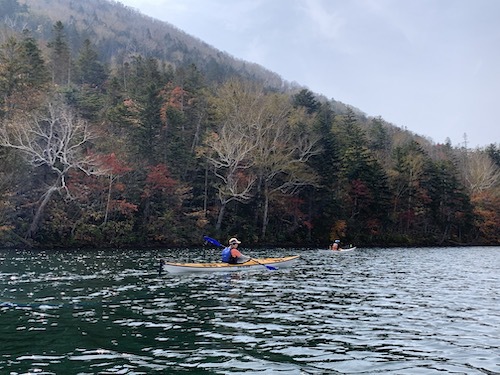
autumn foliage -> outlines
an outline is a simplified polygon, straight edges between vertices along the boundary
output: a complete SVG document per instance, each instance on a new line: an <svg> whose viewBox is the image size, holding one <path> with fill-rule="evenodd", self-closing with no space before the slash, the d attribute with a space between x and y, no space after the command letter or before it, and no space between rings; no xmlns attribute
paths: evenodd
<svg viewBox="0 0 500 375"><path fill-rule="evenodd" d="M311 246L324 248L335 239L361 246L395 246L500 244L500 151L497 144L475 150L436 143L332 100L321 98L305 88L267 86L265 82L238 78L237 70L223 69L212 61L201 68L190 63L171 65L168 61L137 52L100 59L99 47L59 22L54 25L50 37L4 27L0 39L0 239L5 246L198 246L204 234L220 238L237 235L248 244L267 244L285 246Z"/></svg>

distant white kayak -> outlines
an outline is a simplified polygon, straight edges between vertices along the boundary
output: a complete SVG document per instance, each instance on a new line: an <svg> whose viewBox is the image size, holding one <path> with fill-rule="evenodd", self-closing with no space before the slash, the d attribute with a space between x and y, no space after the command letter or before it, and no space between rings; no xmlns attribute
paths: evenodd
<svg viewBox="0 0 500 375"><path fill-rule="evenodd" d="M339 253L348 252L356 250L357 247L351 247L349 248L344 248L337 250L329 250L333 253Z"/></svg>

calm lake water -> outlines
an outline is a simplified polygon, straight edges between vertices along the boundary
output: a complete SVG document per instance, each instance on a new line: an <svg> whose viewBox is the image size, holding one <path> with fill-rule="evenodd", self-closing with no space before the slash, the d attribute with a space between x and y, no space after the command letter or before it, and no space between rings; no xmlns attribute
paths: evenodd
<svg viewBox="0 0 500 375"><path fill-rule="evenodd" d="M179 261L198 260L219 256L216 249L181 250L71 251L24 251L0 250L0 374L363 374L500 374L500 247L475 247L471 248L380 249L371 248L337 255L325 250L288 249L245 250L252 257L300 254L302 258L294 268L276 271L262 270L212 274L158 275L157 262L158 257Z"/></svg>

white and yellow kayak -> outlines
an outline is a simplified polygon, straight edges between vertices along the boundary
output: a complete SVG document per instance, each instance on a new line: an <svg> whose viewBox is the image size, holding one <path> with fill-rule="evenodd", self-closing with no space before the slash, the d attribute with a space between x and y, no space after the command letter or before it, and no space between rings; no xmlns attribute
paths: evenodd
<svg viewBox="0 0 500 375"><path fill-rule="evenodd" d="M292 256L277 258L261 258L251 259L247 262L240 264L231 264L222 262L204 263L178 263L165 261L161 262L162 270L172 273L199 272L220 272L237 271L251 269L268 269L272 270L291 267L296 260L301 256L296 255Z"/></svg>

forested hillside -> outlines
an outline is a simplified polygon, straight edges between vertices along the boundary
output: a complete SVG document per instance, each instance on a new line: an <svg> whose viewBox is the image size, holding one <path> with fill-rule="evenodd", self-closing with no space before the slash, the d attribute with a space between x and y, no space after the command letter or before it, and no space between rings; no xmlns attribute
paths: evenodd
<svg viewBox="0 0 500 375"><path fill-rule="evenodd" d="M436 245L499 244L500 240L500 148L496 142L481 150L436 143L378 118L370 118L359 110L287 82L265 68L233 58L167 24L142 15L112 0L0 0L0 243L6 246L199 246L203 233L222 239L233 235L243 238L246 244L290 246L325 246L335 238L361 246L380 245Z"/></svg>

